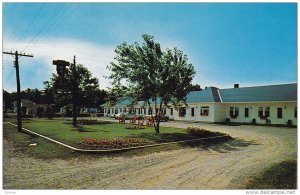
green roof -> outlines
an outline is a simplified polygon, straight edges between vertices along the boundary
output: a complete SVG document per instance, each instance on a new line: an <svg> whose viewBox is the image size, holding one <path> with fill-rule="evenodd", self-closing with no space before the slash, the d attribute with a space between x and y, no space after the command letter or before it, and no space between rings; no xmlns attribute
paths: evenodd
<svg viewBox="0 0 300 195"><path fill-rule="evenodd" d="M187 99L187 103L202 102L220 102L220 98L219 93L217 88L213 87L208 87L203 90L199 91L193 91L188 94Z"/></svg>
<svg viewBox="0 0 300 195"><path fill-rule="evenodd" d="M220 89L220 94L223 102L258 102L279 101L297 101L297 83L294 83L290 84L272 85L264 86L248 87L240 88Z"/></svg>
<svg viewBox="0 0 300 195"><path fill-rule="evenodd" d="M208 87L203 90L199 91L193 91L188 94L186 103L209 102L260 102L283 101L297 101L297 83L293 83L291 84L272 85L262 86L247 87L239 88L219 89L215 87ZM130 104L130 99L124 99L114 106L126 106ZM138 104L144 104L141 100ZM155 104L152 100L150 104ZM158 105L160 101L158 98Z"/></svg>

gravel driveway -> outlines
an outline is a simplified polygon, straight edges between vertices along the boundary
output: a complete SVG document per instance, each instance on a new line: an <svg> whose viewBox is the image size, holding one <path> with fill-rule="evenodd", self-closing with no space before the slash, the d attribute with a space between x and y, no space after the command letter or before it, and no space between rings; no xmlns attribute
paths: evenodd
<svg viewBox="0 0 300 195"><path fill-rule="evenodd" d="M296 159L297 135L297 128L291 128L266 127L254 126L226 126L211 124L188 124L176 122L164 122L163 126L183 127L192 126L199 126L208 129L227 133L236 139L229 142L212 145L205 148L201 147L192 148L188 147L182 149L148 154L143 156L125 157L116 157L86 158L85 159L77 158L65 160L43 160L21 155L12 155L13 148L9 147L10 143L4 140L5 147L3 165L4 189L56 189L60 188L67 189L181 189L238 189L243 188L248 179L256 174L265 170L272 165L290 159Z"/></svg>

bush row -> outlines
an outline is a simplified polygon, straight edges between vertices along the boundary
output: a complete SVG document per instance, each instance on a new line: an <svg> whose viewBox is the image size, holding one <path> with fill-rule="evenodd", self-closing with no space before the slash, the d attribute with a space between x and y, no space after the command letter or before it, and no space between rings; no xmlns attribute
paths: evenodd
<svg viewBox="0 0 300 195"><path fill-rule="evenodd" d="M204 129L197 127L188 127L186 130L187 133L196 137L205 137L216 136L225 135L225 134L217 132L215 132Z"/></svg>

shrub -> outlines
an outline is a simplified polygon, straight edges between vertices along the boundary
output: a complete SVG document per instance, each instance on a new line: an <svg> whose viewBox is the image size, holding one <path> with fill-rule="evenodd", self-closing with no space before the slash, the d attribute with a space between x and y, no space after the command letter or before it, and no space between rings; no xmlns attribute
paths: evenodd
<svg viewBox="0 0 300 195"><path fill-rule="evenodd" d="M287 122L287 126L290 126L288 127L292 126L292 120L288 120Z"/></svg>
<svg viewBox="0 0 300 195"><path fill-rule="evenodd" d="M53 104L49 105L48 105L45 111L45 113L48 119L52 119L54 116L55 105Z"/></svg>
<svg viewBox="0 0 300 195"><path fill-rule="evenodd" d="M27 112L27 107L26 106L22 106L21 108L21 112L23 113L20 113L24 116L26 116Z"/></svg>
<svg viewBox="0 0 300 195"><path fill-rule="evenodd" d="M90 117L90 113L79 113L78 112L77 117Z"/></svg>
<svg viewBox="0 0 300 195"><path fill-rule="evenodd" d="M39 106L36 111L36 116L40 118L43 116L44 110L43 108Z"/></svg>
<svg viewBox="0 0 300 195"><path fill-rule="evenodd" d="M230 118L226 118L226 124L229 125L230 123Z"/></svg>
<svg viewBox="0 0 300 195"><path fill-rule="evenodd" d="M196 127L188 127L186 130L187 133L193 135L197 137L206 137L219 135L219 133L210 131L209 130L203 129Z"/></svg>

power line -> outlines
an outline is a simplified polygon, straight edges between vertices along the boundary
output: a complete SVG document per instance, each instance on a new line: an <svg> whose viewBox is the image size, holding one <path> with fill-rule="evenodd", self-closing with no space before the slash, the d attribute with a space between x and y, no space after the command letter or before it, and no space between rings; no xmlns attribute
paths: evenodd
<svg viewBox="0 0 300 195"><path fill-rule="evenodd" d="M22 50L23 51L31 44L35 43L41 39L42 37L46 37L44 36L49 34L48 33L53 26L57 23L62 16L62 15L66 13L68 9L68 7L64 9L58 9L59 5L58 4L57 11L56 13L55 13L53 18L50 23L46 23L42 28L29 42ZM58 19L53 19L56 18Z"/></svg>
<svg viewBox="0 0 300 195"><path fill-rule="evenodd" d="M42 9L44 6L44 4L41 4L39 7L39 8L36 14L32 19L27 27L24 31L25 32L20 33L22 34L16 42L18 42L25 38L27 35L29 31L30 30L31 30L34 23L36 23L37 19L41 18L42 14L47 12L43 12Z"/></svg>

